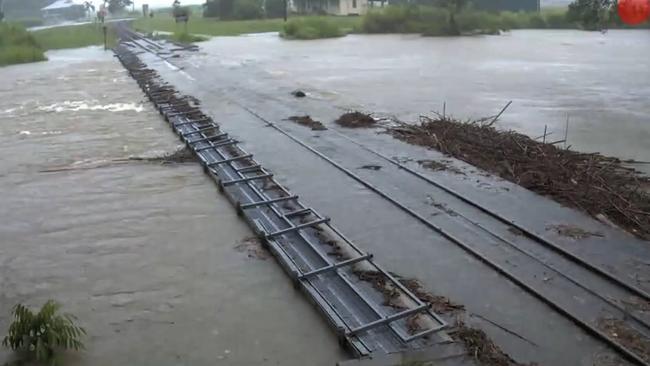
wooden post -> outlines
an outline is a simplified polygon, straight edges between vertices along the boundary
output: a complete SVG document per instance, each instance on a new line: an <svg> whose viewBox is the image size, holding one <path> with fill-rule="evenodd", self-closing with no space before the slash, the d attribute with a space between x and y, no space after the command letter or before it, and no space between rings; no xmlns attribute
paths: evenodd
<svg viewBox="0 0 650 366"><path fill-rule="evenodd" d="M105 24L103 27L104 42L105 50L108 50L107 39L107 27Z"/></svg>
<svg viewBox="0 0 650 366"><path fill-rule="evenodd" d="M569 114L567 113L566 123L565 127L564 144L564 149L568 148L567 147L567 142L569 127Z"/></svg>

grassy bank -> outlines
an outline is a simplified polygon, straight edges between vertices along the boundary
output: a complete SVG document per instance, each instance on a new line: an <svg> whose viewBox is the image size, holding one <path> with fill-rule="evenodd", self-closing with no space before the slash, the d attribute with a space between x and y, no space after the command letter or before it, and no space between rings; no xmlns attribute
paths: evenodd
<svg viewBox="0 0 650 366"><path fill-rule="evenodd" d="M313 39L342 37L353 29L344 29L340 27L339 23L327 17L313 17L311 18L305 18L291 19L285 24L281 33L282 37L289 39L301 39L306 40Z"/></svg>
<svg viewBox="0 0 650 366"><path fill-rule="evenodd" d="M187 26L187 32L191 34L202 34L214 36L232 36L250 33L275 32L280 32L284 30L284 23L283 19L232 20L224 21L214 18L208 18L192 17ZM177 25L172 18L156 17L158 18L142 18L135 21L135 28L142 31L149 32L157 31L176 32L180 32L184 31L184 25ZM302 19L325 19L335 24L340 30L352 29L359 26L361 19L358 17L299 17L291 18L292 21L298 21Z"/></svg>
<svg viewBox="0 0 650 366"><path fill-rule="evenodd" d="M363 19L361 31L367 33L418 33L430 36L440 36L483 33L484 34L492 34L497 33L501 30L522 29L539 29L552 28L556 29L577 28L575 24L568 22L566 18L566 11L562 9L548 9L539 13L533 12L529 13L521 12L505 12L495 13L466 9L453 15L453 19L448 9L444 8L421 6L388 6L390 7L369 12Z"/></svg>
<svg viewBox="0 0 650 366"><path fill-rule="evenodd" d="M41 30L33 32L32 33L38 44L43 48L49 50L55 49L76 48L85 47L93 45L104 45L104 36L101 26L94 24L85 24L83 25L67 26ZM108 35L109 46L115 44L116 38L109 26Z"/></svg>
<svg viewBox="0 0 650 366"><path fill-rule="evenodd" d="M43 50L36 41L34 37L21 26L16 24L0 23L0 66L23 63L42 61L46 60Z"/></svg>

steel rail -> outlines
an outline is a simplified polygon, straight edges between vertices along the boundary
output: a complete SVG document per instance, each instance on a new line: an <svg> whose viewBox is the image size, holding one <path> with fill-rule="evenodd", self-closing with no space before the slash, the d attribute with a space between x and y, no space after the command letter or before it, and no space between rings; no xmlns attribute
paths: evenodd
<svg viewBox="0 0 650 366"><path fill-rule="evenodd" d="M627 359L637 365L650 366L650 362L646 361L627 347L613 340L605 333L574 315L563 306L543 295L539 290L523 281L506 269L437 225L400 202L354 173L312 147L297 137L263 117L251 109L234 100L230 100L275 130L289 138L342 172L393 204L405 212L477 258L510 280L518 285L589 333L602 341L614 349Z"/></svg>

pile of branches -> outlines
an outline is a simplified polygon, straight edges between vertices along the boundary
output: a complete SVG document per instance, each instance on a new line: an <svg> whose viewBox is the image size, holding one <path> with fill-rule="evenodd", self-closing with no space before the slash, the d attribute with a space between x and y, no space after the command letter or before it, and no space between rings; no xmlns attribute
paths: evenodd
<svg viewBox="0 0 650 366"><path fill-rule="evenodd" d="M513 131L498 130L492 126L495 120L484 119L476 121L461 122L438 114L435 118L421 116L419 125L401 123L389 129L389 133L394 137L412 144L430 147L492 173L542 195L547 196L566 206L577 208L604 222L612 223L625 229L641 239L650 240L650 196L647 190L650 180L634 169L624 166L621 160L596 153L582 153L560 148L554 144L544 143Z"/></svg>

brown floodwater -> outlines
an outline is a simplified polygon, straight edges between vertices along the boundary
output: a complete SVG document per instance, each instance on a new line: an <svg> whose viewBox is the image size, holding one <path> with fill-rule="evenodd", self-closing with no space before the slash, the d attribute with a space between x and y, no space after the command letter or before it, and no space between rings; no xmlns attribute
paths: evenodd
<svg viewBox="0 0 650 366"><path fill-rule="evenodd" d="M260 250L247 226L237 217L235 211L195 163L166 164L128 160L129 156L151 157L175 151L178 141L152 107L144 101L141 91L112 55L95 48L49 53L50 62L0 68L0 219L0 330L2 337L10 322L10 308L18 302L37 307L50 298L62 302L64 310L75 314L88 332L85 352L66 356L66 365L331 365L344 357L325 322L297 291L272 258ZM0 365L13 356L3 348L0 352Z"/></svg>

